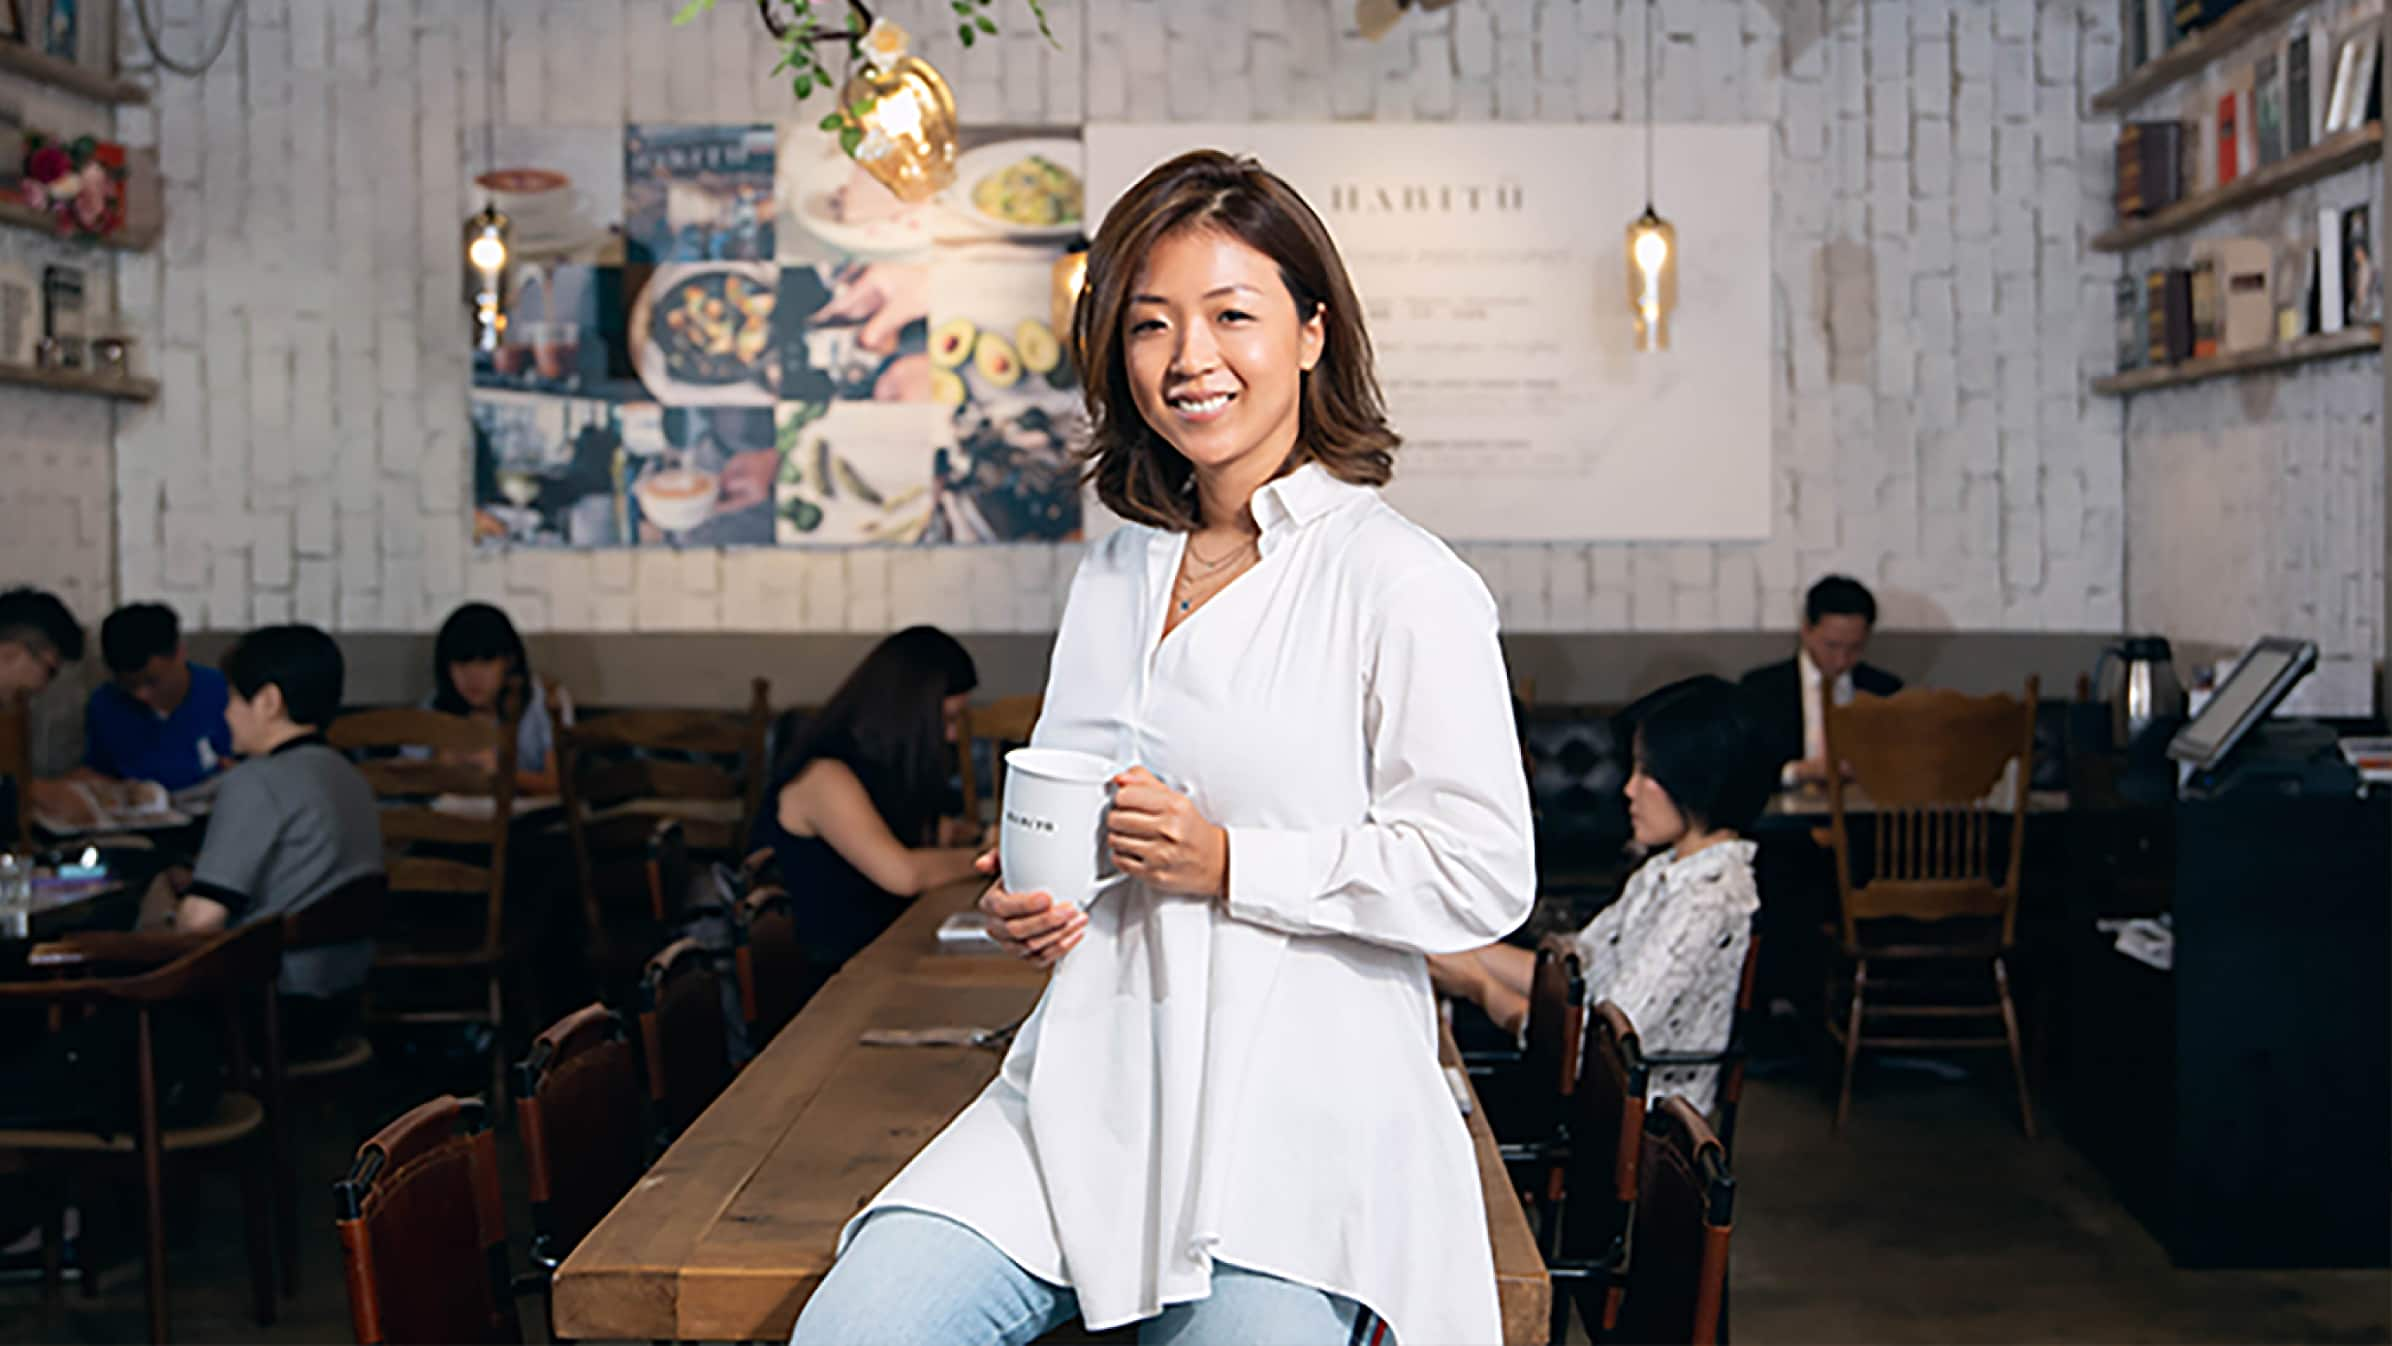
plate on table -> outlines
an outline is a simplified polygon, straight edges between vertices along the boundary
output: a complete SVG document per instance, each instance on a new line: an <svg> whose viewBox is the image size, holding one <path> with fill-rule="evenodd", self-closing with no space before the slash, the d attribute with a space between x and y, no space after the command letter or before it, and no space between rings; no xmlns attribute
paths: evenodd
<svg viewBox="0 0 2392 1346"><path fill-rule="evenodd" d="M932 244L930 204L904 204L826 138L792 137L784 146L782 162L786 196L783 209L812 236L841 255L862 258L885 258L925 252Z"/></svg>
<svg viewBox="0 0 2392 1346"><path fill-rule="evenodd" d="M1001 141L976 147L958 156L956 181L937 198L950 213L979 232L1024 241L1062 242L1085 230L1085 188L1080 168L1083 148L1075 140L1031 138Z"/></svg>

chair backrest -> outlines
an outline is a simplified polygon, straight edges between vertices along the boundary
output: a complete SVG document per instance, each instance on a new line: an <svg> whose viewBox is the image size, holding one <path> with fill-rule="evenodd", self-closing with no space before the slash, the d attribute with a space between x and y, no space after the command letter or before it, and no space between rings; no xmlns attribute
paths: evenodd
<svg viewBox="0 0 2392 1346"><path fill-rule="evenodd" d="M727 1023L711 954L693 939L674 941L647 961L639 984L637 1012L649 1089L660 1141L668 1144L716 1098L732 1076Z"/></svg>
<svg viewBox="0 0 2392 1346"><path fill-rule="evenodd" d="M1746 954L1741 966L1726 1058L1720 1069L1716 1097L1716 1108L1721 1118L1719 1131L1723 1147L1731 1147L1745 1079L1753 1010L1756 994L1758 958L1762 939L1759 914L1755 912Z"/></svg>
<svg viewBox="0 0 2392 1346"><path fill-rule="evenodd" d="M630 1189L646 1167L649 1132L638 1055L620 1015L595 1002L563 1018L535 1038L526 1057L515 1066L516 1107L526 1166L534 1231L532 1261L552 1270Z"/></svg>
<svg viewBox="0 0 2392 1346"><path fill-rule="evenodd" d="M1612 1339L1636 1342L1685 1342L1703 1346L1719 1341L1727 1277L1734 1186L1721 1143L1687 1100L1674 1095L1662 1099L1646 1118L1632 1241L1633 1253Z"/></svg>
<svg viewBox="0 0 2392 1346"><path fill-rule="evenodd" d="M1001 802L1004 753L1009 746L1028 744L1043 706L1043 695L1030 694L1010 697L968 707L957 740L959 775L966 818L976 818L978 802L974 747L975 741L989 743L992 789Z"/></svg>
<svg viewBox="0 0 2392 1346"><path fill-rule="evenodd" d="M1573 1092L1584 1020L1584 983L1575 943L1558 934L1541 941L1533 963L1523 1056L1522 1134L1542 1139L1554 1135L1562 1125L1563 1101Z"/></svg>
<svg viewBox="0 0 2392 1346"><path fill-rule="evenodd" d="M1566 1216L1555 1247L1560 1257L1573 1262L1599 1264L1611 1257L1635 1200L1648 1074L1636 1029L1614 1003L1600 1000L1586 1012L1579 1068L1563 1109L1570 1138Z"/></svg>
<svg viewBox="0 0 2392 1346"><path fill-rule="evenodd" d="M1827 706L1824 718L1828 756L1851 766L1855 785L1873 807L1873 855L1866 882L1856 880L1848 788L1838 773L1830 773L1830 830L1841 898L1845 947L1857 947L1856 922L1888 917L1934 920L1956 917L1999 917L2005 944L2012 938L2032 763L2038 680L2029 678L2022 699L2004 694L1976 697L1941 689L1909 689L1888 698L1861 695L1845 706ZM2007 814L2008 842L1997 854L1993 839L1997 815ZM1996 792L2016 763L2008 788Z"/></svg>
<svg viewBox="0 0 2392 1346"><path fill-rule="evenodd" d="M354 1336L359 1343L517 1343L522 1335L510 1285L503 1208L489 1112L479 1099L444 1097L420 1105L389 1124L359 1148L347 1178L335 1185L336 1225L343 1244Z"/></svg>
<svg viewBox="0 0 2392 1346"><path fill-rule="evenodd" d="M758 1050L792 1020L824 980L799 940L788 894L776 885L752 889L737 903L736 944L743 1012L753 1043Z"/></svg>
<svg viewBox="0 0 2392 1346"><path fill-rule="evenodd" d="M27 845L31 840L32 814L30 794L31 780L31 722L29 697L22 692L0 699L0 777L5 777L14 792L14 831L8 839L14 844Z"/></svg>
<svg viewBox="0 0 2392 1346"><path fill-rule="evenodd" d="M736 856L743 851L762 800L769 768L767 745L771 717L769 679L752 679L750 704L741 712L671 709L623 710L587 718L559 733L560 784L578 860L644 844L641 818L653 823L656 810L624 809L625 805L663 801L691 809L685 821L690 846L717 856Z"/></svg>
<svg viewBox="0 0 2392 1346"><path fill-rule="evenodd" d="M388 876L379 872L358 877L282 919L283 947L287 950L313 948L373 938L380 930L388 901Z"/></svg>
<svg viewBox="0 0 2392 1346"><path fill-rule="evenodd" d="M387 892L395 900L388 913L406 921L453 919L458 913L438 909L479 902L483 953L493 956L502 948L508 850L515 793L516 723L511 719L494 722L423 709L397 708L362 712L337 719L326 732L329 744L351 755L377 796L385 852ZM493 770L466 763L395 755L416 748L450 756L493 752ZM451 807L434 808L445 797ZM433 853L411 853L420 846Z"/></svg>

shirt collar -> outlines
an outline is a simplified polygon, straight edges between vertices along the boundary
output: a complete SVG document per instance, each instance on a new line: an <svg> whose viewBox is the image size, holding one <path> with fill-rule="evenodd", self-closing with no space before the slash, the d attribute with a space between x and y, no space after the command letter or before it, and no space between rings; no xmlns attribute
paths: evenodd
<svg viewBox="0 0 2392 1346"><path fill-rule="evenodd" d="M1250 506L1264 536L1308 523L1368 489L1340 481L1316 461L1307 463L1259 488Z"/></svg>
<svg viewBox="0 0 2392 1346"><path fill-rule="evenodd" d="M1797 662L1800 676L1804 687L1818 687L1824 679L1823 673L1808 654L1807 650L1798 645ZM1851 671L1847 671L1836 679L1839 689L1850 684L1852 677Z"/></svg>
<svg viewBox="0 0 2392 1346"><path fill-rule="evenodd" d="M327 741L321 733L310 732L287 741L273 749L268 756L281 755L307 745L328 746Z"/></svg>

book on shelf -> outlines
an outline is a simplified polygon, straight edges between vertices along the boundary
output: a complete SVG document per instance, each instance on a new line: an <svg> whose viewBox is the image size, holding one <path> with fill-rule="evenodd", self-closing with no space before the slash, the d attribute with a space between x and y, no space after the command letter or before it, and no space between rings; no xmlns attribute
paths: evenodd
<svg viewBox="0 0 2392 1346"><path fill-rule="evenodd" d="M2127 275L2115 283L2115 329L2117 370L2122 373L2143 367L2148 349L2148 340L2143 281Z"/></svg>
<svg viewBox="0 0 2392 1346"><path fill-rule="evenodd" d="M2259 56L2252 71L2256 149L2256 163L2261 166L2273 164L2285 156L2284 118L2285 94L2279 57L2273 50Z"/></svg>
<svg viewBox="0 0 2392 1346"><path fill-rule="evenodd" d="M2219 353L2219 297L2218 274L2214 258L2203 256L2195 259L2189 270L2189 296L2191 319L2191 357L2198 359L2211 358Z"/></svg>
<svg viewBox="0 0 2392 1346"><path fill-rule="evenodd" d="M2185 124L2173 121L2128 122L2120 130L2116 152L2116 210L2121 219L2132 219L2155 213L2180 199L2184 192Z"/></svg>
<svg viewBox="0 0 2392 1346"><path fill-rule="evenodd" d="M2185 269L2164 267L2151 270L2146 277L2148 340L2146 364L2156 366L2177 363L2190 358L2192 351L2192 328L2189 272Z"/></svg>
<svg viewBox="0 0 2392 1346"><path fill-rule="evenodd" d="M2146 0L2121 0L2120 20L2121 30L2121 78L2133 72L2150 59L2152 52L2149 30L2146 26Z"/></svg>
<svg viewBox="0 0 2392 1346"><path fill-rule="evenodd" d="M2214 262L2217 311L2217 350L2223 354L2261 349L2272 343L2275 317L2271 300L2272 257L2267 243L2257 238L2229 238L2213 240L2204 245Z"/></svg>
<svg viewBox="0 0 2392 1346"><path fill-rule="evenodd" d="M2289 343L2307 334L2310 329L2310 291L2314 274L2314 247L2305 238L2294 246L2280 251L2274 259L2275 337L2278 342Z"/></svg>
<svg viewBox="0 0 2392 1346"><path fill-rule="evenodd" d="M2238 120L2238 96L2234 90L2228 89L2217 98L2214 116L2215 176L2211 181L2219 188L2236 180L2240 166L2239 153L2241 141Z"/></svg>
<svg viewBox="0 0 2392 1346"><path fill-rule="evenodd" d="M2381 115L2380 85L2376 74L2380 42L2380 16L2373 15L2337 34L2333 79L2324 126L2325 134L2332 135L2356 130Z"/></svg>
<svg viewBox="0 0 2392 1346"><path fill-rule="evenodd" d="M2340 211L2332 207L2320 208L2318 219L2318 235L2319 239L2315 315L2311 330L2319 335L2342 331L2346 315L2344 288L2343 231Z"/></svg>
<svg viewBox="0 0 2392 1346"><path fill-rule="evenodd" d="M2309 29L2304 25L2294 29L2287 43L2285 62L2284 142L2286 154L2297 154L2309 148L2316 119L2312 99L2312 43Z"/></svg>
<svg viewBox="0 0 2392 1346"><path fill-rule="evenodd" d="M2342 214L2343 233L2341 249L2345 326L2358 326L2378 322L2381 314L2380 271L2373 259L2375 254L2371 229L2371 208L2366 203L2347 208Z"/></svg>
<svg viewBox="0 0 2392 1346"><path fill-rule="evenodd" d="M2234 75L2232 84L2238 137L2236 154L2239 175L2249 175L2259 166L2255 101L2256 93L2253 67L2245 66Z"/></svg>
<svg viewBox="0 0 2392 1346"><path fill-rule="evenodd" d="M2145 16L2147 53L2152 59L2164 54L2181 38L2174 21L2172 0L2148 0Z"/></svg>

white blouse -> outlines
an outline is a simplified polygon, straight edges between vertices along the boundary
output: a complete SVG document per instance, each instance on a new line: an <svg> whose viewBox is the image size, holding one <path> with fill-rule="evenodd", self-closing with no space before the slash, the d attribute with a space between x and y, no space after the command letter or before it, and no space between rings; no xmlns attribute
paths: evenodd
<svg viewBox="0 0 2392 1346"><path fill-rule="evenodd" d="M1228 901L1169 895L1127 881L1095 901L1084 940L1061 960L993 1083L869 1205L938 1212L974 1228L1035 1276L1075 1290L1088 1327L1101 1331L1207 1295L1215 1259L1334 1292L1374 1310L1404 1343L1497 1342L1500 1326L1489 1239L1471 1142L1436 1059L1438 1024L1423 955L1484 946L1526 919L1535 887L1530 813L1492 601L1478 577L1438 540L1362 489L1309 464L1256 493L1262 559L1164 638L1160 634L1185 535L1133 525L1093 545L1072 584L1034 742L1145 765L1228 831Z"/></svg>
<svg viewBox="0 0 2392 1346"><path fill-rule="evenodd" d="M1760 906L1751 862L1757 847L1748 840L1715 843L1681 860L1664 850L1636 869L1619 899L1599 913L1576 938L1588 1001L1608 1000L1619 1006L1637 1030L1640 1048L1647 1054L1716 1052L1727 1046L1754 911ZM1718 1069L1707 1067L1665 1067L1650 1072L1648 1098L1679 1093L1706 1115L1714 1105Z"/></svg>

